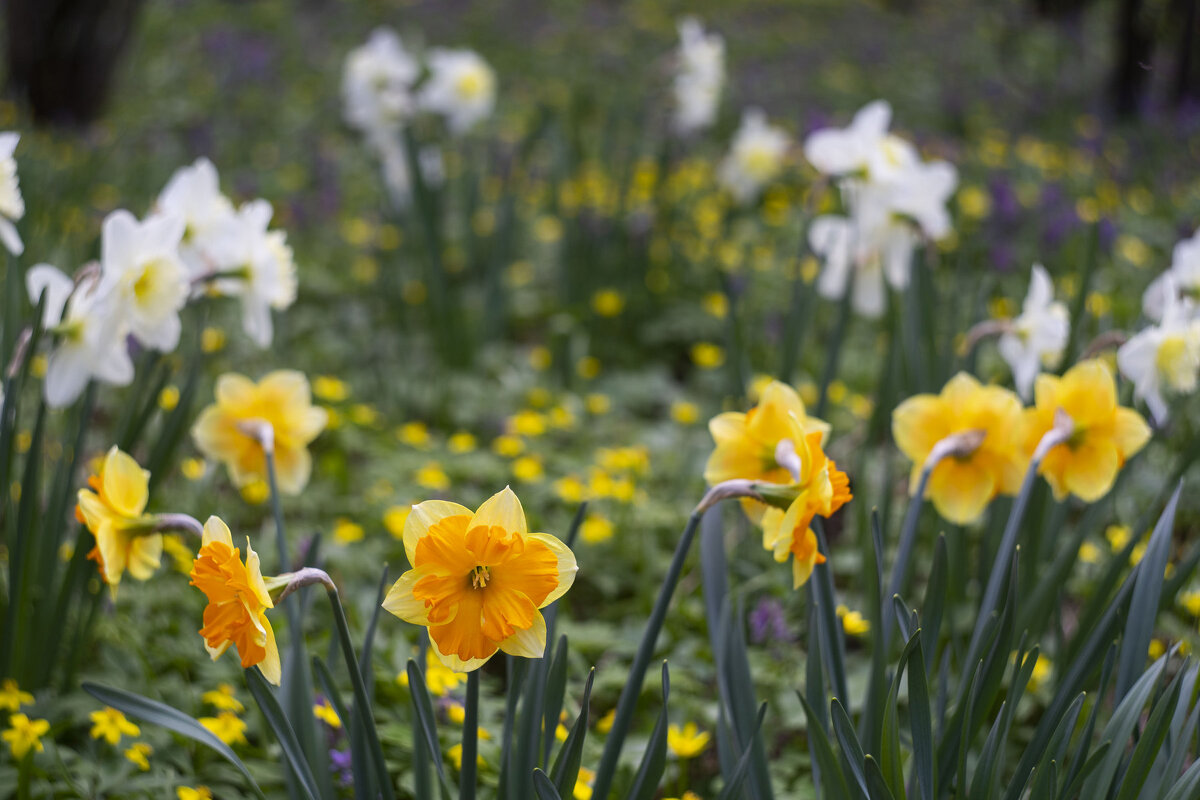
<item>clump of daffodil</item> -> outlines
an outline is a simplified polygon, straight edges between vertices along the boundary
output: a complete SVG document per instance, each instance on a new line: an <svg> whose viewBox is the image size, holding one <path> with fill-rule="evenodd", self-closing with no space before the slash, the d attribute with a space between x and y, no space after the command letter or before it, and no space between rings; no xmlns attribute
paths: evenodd
<svg viewBox="0 0 1200 800"><path fill-rule="evenodd" d="M1077 363L1061 377L1045 374L1038 376L1035 386L1035 406L1025 411L1025 448L1030 453L1051 429L1066 427L1066 440L1046 450L1038 470L1048 481L1056 498L1061 499L1070 494L1088 502L1098 500L1109 491L1126 460L1141 450L1150 438L1151 432L1144 418L1134 410L1120 406L1117 400L1115 377L1105 362L1093 359Z"/></svg>
<svg viewBox="0 0 1200 800"><path fill-rule="evenodd" d="M149 495L149 472L141 468L132 457L113 446L88 481L89 488L79 489L75 517L86 526L95 538L95 544L87 558L97 561L102 578L115 591L126 569L137 580L147 580L160 565L163 542L162 533L155 533L159 518L144 513Z"/></svg>
<svg viewBox="0 0 1200 800"><path fill-rule="evenodd" d="M1002 387L982 385L967 373L958 373L946 384L939 395L923 394L906 399L893 412L893 435L898 447L913 463L909 490L917 492L923 470L932 464L926 491L939 513L950 522L964 524L975 521L998 494L1015 494L1019 489L1029 457L1020 450L1018 432L1022 427L1022 405L1016 394Z"/></svg>
<svg viewBox="0 0 1200 800"><path fill-rule="evenodd" d="M508 487L483 503L475 513L460 504L437 500L416 504L405 523L404 546L411 569L403 574L389 592L382 606L400 619L428 627L433 651L446 666L457 672L475 671L498 651L529 658L542 657L546 642L546 624L540 609L562 596L573 583L577 567L573 553L558 538L545 533L529 533L521 502Z"/></svg>
<svg viewBox="0 0 1200 800"><path fill-rule="evenodd" d="M782 440L789 439L799 449L810 433L820 433L818 445L823 445L830 429L829 423L807 416L804 402L792 387L778 381L772 381L762 389L758 405L746 412L727 412L719 414L708 423L716 446L706 465L704 475L706 481L713 486L729 480L747 480L783 484L791 482L791 473L776 460L776 449ZM763 505L744 498L741 506L755 523L761 520L766 510Z"/></svg>
<svg viewBox="0 0 1200 800"><path fill-rule="evenodd" d="M302 373L289 370L271 372L257 383L240 374L226 373L218 379L215 392L216 402L203 411L192 429L193 439L204 454L225 464L234 483L240 488L267 478L267 452L273 450L279 491L286 494L298 494L307 483L311 472L311 458L307 447L327 425L328 413L325 409L313 406L308 381Z"/></svg>
<svg viewBox="0 0 1200 800"><path fill-rule="evenodd" d="M237 648L243 669L257 664L266 679L277 686L281 683L280 658L272 627L265 613L274 605L261 572L258 555L253 551L248 538L246 560L242 563L239 549L233 546L230 530L222 520L213 515L205 524L202 545L191 570L191 584L200 589L208 598L200 631L210 656L215 660L232 644Z"/></svg>

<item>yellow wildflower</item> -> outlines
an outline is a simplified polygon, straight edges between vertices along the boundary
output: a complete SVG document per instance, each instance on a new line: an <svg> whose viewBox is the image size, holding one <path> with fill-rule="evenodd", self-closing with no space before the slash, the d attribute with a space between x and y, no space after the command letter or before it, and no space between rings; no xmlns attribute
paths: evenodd
<svg viewBox="0 0 1200 800"><path fill-rule="evenodd" d="M594 514L589 514L582 524L580 530L580 536L586 542L594 544L606 541L614 535L614 525L605 517Z"/></svg>
<svg viewBox="0 0 1200 800"><path fill-rule="evenodd" d="M512 470L514 478L519 481L527 483L539 482L544 476L544 471L540 458L533 456L523 456L516 459L512 465Z"/></svg>
<svg viewBox="0 0 1200 800"><path fill-rule="evenodd" d="M1129 527L1124 525L1114 524L1108 526L1105 531L1105 537L1114 553L1123 550L1128 543L1132 535Z"/></svg>
<svg viewBox="0 0 1200 800"><path fill-rule="evenodd" d="M314 378L312 386L313 395L324 402L340 402L346 400L350 394L349 386L343 381L333 376L321 375Z"/></svg>
<svg viewBox="0 0 1200 800"><path fill-rule="evenodd" d="M280 684L281 675L279 654L272 627L265 613L273 604L261 573L258 556L253 550L247 537L247 554L245 563L241 562L239 549L233 547L231 533L223 521L214 516L205 523L202 544L191 573L191 585L197 586L208 598L200 632L210 656L215 660L232 644L238 651L243 669L258 664L266 680L276 685Z"/></svg>
<svg viewBox="0 0 1200 800"><path fill-rule="evenodd" d="M154 516L144 514L149 495L148 489L150 473L139 466L134 459L114 446L109 450L97 472L88 479L89 489L79 489L75 517L87 526L97 542L87 557L98 563L102 578L114 591L126 569L137 580L147 580L161 564L162 535L149 533L158 524Z"/></svg>
<svg viewBox="0 0 1200 800"><path fill-rule="evenodd" d="M529 410L523 410L508 418L508 427L512 433L529 438L537 437L545 433L547 426L547 422L545 416L535 411Z"/></svg>
<svg viewBox="0 0 1200 800"><path fill-rule="evenodd" d="M401 539L403 535L404 526L409 514L411 511L411 505L396 505L388 508L384 513L383 520L385 527L394 538Z"/></svg>
<svg viewBox="0 0 1200 800"><path fill-rule="evenodd" d="M338 518L334 524L333 534L335 541L341 544L348 544L360 541L364 536L364 530L362 526L346 518Z"/></svg>
<svg viewBox="0 0 1200 800"><path fill-rule="evenodd" d="M21 706L31 704L35 701L31 693L20 690L16 680L5 678L0 686L0 708L12 712L18 711Z"/></svg>
<svg viewBox="0 0 1200 800"><path fill-rule="evenodd" d="M615 708L610 710L600 717L596 724L596 730L604 735L610 731L615 720Z"/></svg>
<svg viewBox="0 0 1200 800"><path fill-rule="evenodd" d="M506 458L514 458L519 455L524 451L524 442L518 437L511 435L504 434L496 437L492 442L491 447L494 453Z"/></svg>
<svg viewBox="0 0 1200 800"><path fill-rule="evenodd" d="M415 482L424 488L434 491L441 491L450 487L450 480L448 476L443 470L438 462L427 462L417 472L415 476Z"/></svg>
<svg viewBox="0 0 1200 800"><path fill-rule="evenodd" d="M725 355L723 348L715 344L707 342L701 342L692 346L690 353L692 362L701 369L714 369L724 363Z"/></svg>
<svg viewBox="0 0 1200 800"><path fill-rule="evenodd" d="M203 477L206 471L206 464L203 459L195 458L186 458L181 463L181 471L185 478L191 481L198 481Z"/></svg>
<svg viewBox="0 0 1200 800"><path fill-rule="evenodd" d="M31 719L23 713L11 714L9 721L9 728L0 735L8 744L14 759L20 761L32 750L36 752L42 752L44 748L40 738L49 731L50 725L46 719Z"/></svg>
<svg viewBox="0 0 1200 800"><path fill-rule="evenodd" d="M471 433L464 431L458 431L451 436L448 441L448 446L451 452L458 454L472 452L476 447L476 439Z"/></svg>
<svg viewBox="0 0 1200 800"><path fill-rule="evenodd" d="M239 712L244 711L244 706L235 695L235 689L230 683L220 683L215 690L209 691L202 695L202 700L206 703L213 706L219 710L225 710Z"/></svg>
<svg viewBox="0 0 1200 800"><path fill-rule="evenodd" d="M181 786L177 788L176 793L177 800L213 800L213 796L210 790L205 786L198 786L194 788Z"/></svg>
<svg viewBox="0 0 1200 800"><path fill-rule="evenodd" d="M446 501L427 501L415 506L405 526L404 545L411 568L394 585L384 602L384 608L403 620L428 627L432 648L446 666L461 672L477 669L499 650L512 655L539 658L545 650L545 623L540 610L570 589L577 569L574 554L560 541L551 535L528 532L524 512L515 494L507 488L483 503L477 511Z"/></svg>
<svg viewBox="0 0 1200 800"><path fill-rule="evenodd" d="M983 433L982 441L971 454L943 458L934 468L928 480L927 493L940 514L953 523L964 524L974 521L998 494L1015 494L1020 487L1028 457L1019 450L1014 432L1020 430L1022 409L1020 399L1012 391L999 387L982 385L967 373L959 373L948 382L939 395L922 394L909 398L893 411L893 435L898 447L913 462L909 490L915 492L927 459L936 444L950 435L979 431Z"/></svg>
<svg viewBox="0 0 1200 800"><path fill-rule="evenodd" d="M215 717L201 717L197 721L227 745L246 744L247 740L244 734L247 724L232 711L222 711Z"/></svg>
<svg viewBox="0 0 1200 800"><path fill-rule="evenodd" d="M241 488L256 480L267 479L266 456L262 444L245 426L267 422L273 431L273 441L279 490L284 494L297 495L307 483L311 472L311 458L307 447L326 426L328 416L326 410L312 405L308 381L301 372L276 370L257 383L242 375L227 372L218 379L215 392L216 402L203 411L192 429L193 438L204 455L224 462L234 484Z"/></svg>
<svg viewBox="0 0 1200 800"><path fill-rule="evenodd" d="M177 406L180 398L180 391L176 386L168 385L163 388L159 395L158 401L159 407L166 411L171 411Z"/></svg>
<svg viewBox="0 0 1200 800"><path fill-rule="evenodd" d="M596 378L599 374L601 370L601 363L598 358L591 356L585 356L576 363L576 373L582 378L589 380Z"/></svg>
<svg viewBox="0 0 1200 800"><path fill-rule="evenodd" d="M341 728L342 724L340 718L328 699L323 699L322 702L313 706L313 712L316 717L327 724L330 728L337 729Z"/></svg>
<svg viewBox="0 0 1200 800"><path fill-rule="evenodd" d="M862 636L870 630L870 622L859 612L850 610L846 605L838 605L835 610L837 615L842 622L843 628L845 632L848 636Z"/></svg>
<svg viewBox="0 0 1200 800"><path fill-rule="evenodd" d="M621 314L625 305L625 298L619 291L612 289L603 289L595 293L592 298L592 310L601 317L615 317Z"/></svg>
<svg viewBox="0 0 1200 800"><path fill-rule="evenodd" d="M423 422L417 421L413 421L404 424L397 429L396 434L398 439L403 443L409 446L419 449L427 449L431 443L431 438L427 427Z"/></svg>
<svg viewBox="0 0 1200 800"><path fill-rule="evenodd" d="M592 796L592 786L596 777L595 771L581 766L578 773L575 786L573 790L573 800L591 800Z"/></svg>
<svg viewBox="0 0 1200 800"><path fill-rule="evenodd" d="M1078 553L1079 560L1088 564L1095 564L1100 561L1101 553L1099 548L1093 542L1083 542L1080 547Z"/></svg>
<svg viewBox="0 0 1200 800"><path fill-rule="evenodd" d="M689 721L682 729L673 723L668 727L667 738L669 748L679 759L689 759L698 755L706 749L711 738L711 734L705 731L700 731L695 723Z"/></svg>
<svg viewBox="0 0 1200 800"><path fill-rule="evenodd" d="M149 744L142 742L137 742L123 752L125 757L142 771L148 771L150 767L148 756L153 753L153 748Z"/></svg>
<svg viewBox="0 0 1200 800"><path fill-rule="evenodd" d="M463 745L460 743L452 746L447 750L447 755L453 765L455 770L461 771L462 765L462 755ZM486 767L486 763L482 757L477 753L476 759L478 768Z"/></svg>
<svg viewBox="0 0 1200 800"><path fill-rule="evenodd" d="M587 493L587 488L576 476L567 476L554 482L553 486L555 492L560 499L568 503L579 503L584 499Z"/></svg>
<svg viewBox="0 0 1200 800"><path fill-rule="evenodd" d="M590 393L585 398L585 407L588 413L597 416L603 415L607 413L611 410L611 400L607 395L600 393Z"/></svg>
<svg viewBox="0 0 1200 800"><path fill-rule="evenodd" d="M1125 461L1140 450L1150 438L1150 428L1137 411L1117 405L1115 380L1109 367L1101 360L1088 360L1075 365L1062 377L1044 374L1039 376L1035 385L1035 406L1025 411L1025 450L1031 453L1044 434L1053 427L1055 416L1060 410L1069 416L1074 428L1069 440L1053 448L1045 456L1038 471L1050 484L1057 500L1071 493L1088 503L1097 500L1108 492Z"/></svg>
<svg viewBox="0 0 1200 800"><path fill-rule="evenodd" d="M699 420L700 414L698 407L692 402L680 400L673 402L670 408L670 415L672 420L677 423L683 425L690 425L694 424Z"/></svg>
<svg viewBox="0 0 1200 800"><path fill-rule="evenodd" d="M1193 617L1200 616L1200 590L1190 590L1180 594L1176 601Z"/></svg>
<svg viewBox="0 0 1200 800"><path fill-rule="evenodd" d="M89 716L93 724L90 735L94 739L104 739L111 745L118 744L123 735L138 736L141 732L137 725L129 721L121 711L111 707L107 707L103 709L91 712Z"/></svg>

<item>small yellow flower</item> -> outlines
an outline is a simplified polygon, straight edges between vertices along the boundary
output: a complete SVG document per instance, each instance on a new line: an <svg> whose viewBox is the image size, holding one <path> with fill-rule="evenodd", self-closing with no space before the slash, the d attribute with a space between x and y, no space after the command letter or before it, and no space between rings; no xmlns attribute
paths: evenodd
<svg viewBox="0 0 1200 800"><path fill-rule="evenodd" d="M177 800L213 800L213 795L207 786L188 787L182 786L177 788L176 793Z"/></svg>
<svg viewBox="0 0 1200 800"><path fill-rule="evenodd" d="M87 557L98 562L102 578L114 591L126 569L137 580L147 580L161 564L162 535L150 533L157 523L155 516L144 514L149 495L149 472L141 468L134 459L114 446L109 450L97 472L88 478L89 489L79 489L75 517L87 526L97 542Z"/></svg>
<svg viewBox="0 0 1200 800"><path fill-rule="evenodd" d="M1118 552L1124 549L1128 543L1132 535L1130 528L1124 525L1114 524L1107 527L1105 531L1105 537L1109 545L1113 552Z"/></svg>
<svg viewBox="0 0 1200 800"><path fill-rule="evenodd" d="M502 457L509 458L514 458L523 452L525 446L523 441L518 437L511 435L505 434L496 437L492 442L491 448L493 452Z"/></svg>
<svg viewBox="0 0 1200 800"><path fill-rule="evenodd" d="M314 378L312 388L314 396L325 402L340 402L346 400L350 394L349 386L343 381L333 376L323 375Z"/></svg>
<svg viewBox="0 0 1200 800"><path fill-rule="evenodd" d="M265 422L273 429L274 449L279 489L283 494L296 495L307 485L311 470L311 457L307 448L326 426L328 415L324 409L312 405L308 381L302 373L294 371L274 371L257 383L242 375L227 372L218 379L215 392L216 402L201 413L192 430L194 441L204 454L225 464L235 485L242 488L255 480L267 479L266 456L261 443L242 427L246 423Z"/></svg>
<svg viewBox="0 0 1200 800"><path fill-rule="evenodd" d="M682 729L673 723L668 727L667 738L669 748L679 759L689 759L698 755L706 749L711 739L711 734L705 731L700 731L695 723L689 721Z"/></svg>
<svg viewBox="0 0 1200 800"><path fill-rule="evenodd" d="M1166 645L1162 640L1155 638L1149 642L1148 649L1148 655L1150 659L1155 660L1161 657L1166 652Z"/></svg>
<svg viewBox="0 0 1200 800"><path fill-rule="evenodd" d="M516 459L512 465L512 472L515 479L525 483L531 483L540 481L544 476L544 470L540 458L533 456L523 456Z"/></svg>
<svg viewBox="0 0 1200 800"><path fill-rule="evenodd" d="M596 724L596 728L599 733L606 734L610 731L615 720L615 708L610 710L600 717Z"/></svg>
<svg viewBox="0 0 1200 800"><path fill-rule="evenodd" d="M447 717L453 724L462 725L465 723L465 706L460 703L454 702L447 707Z"/></svg>
<svg viewBox="0 0 1200 800"><path fill-rule="evenodd" d="M672 420L681 425L690 425L694 424L699 420L700 416L699 408L692 402L680 400L673 402L670 408L670 415Z"/></svg>
<svg viewBox="0 0 1200 800"><path fill-rule="evenodd" d="M692 362L701 369L713 369L723 365L725 358L724 349L715 344L707 342L701 342L692 346L690 353Z"/></svg>
<svg viewBox="0 0 1200 800"><path fill-rule="evenodd" d="M14 759L20 761L32 750L36 752L42 752L44 748L40 738L49 731L50 725L46 719L31 719L23 713L15 713L9 717L9 728L0 735L8 744Z"/></svg>
<svg viewBox="0 0 1200 800"><path fill-rule="evenodd" d="M5 679L0 686L0 708L13 712L18 711L21 706L31 704L35 701L31 693L20 690L16 681L12 679Z"/></svg>
<svg viewBox="0 0 1200 800"><path fill-rule="evenodd" d="M721 292L709 292L703 297L702 304L706 313L718 319L724 319L728 313L728 303L727 296Z"/></svg>
<svg viewBox="0 0 1200 800"><path fill-rule="evenodd" d="M625 306L625 297L615 289L605 289L596 292L592 298L592 309L598 316L611 318L620 315Z"/></svg>
<svg viewBox="0 0 1200 800"><path fill-rule="evenodd" d="M142 742L137 742L123 752L125 757L142 771L148 771L150 767L148 756L153 753L153 749L149 744Z"/></svg>
<svg viewBox="0 0 1200 800"><path fill-rule="evenodd" d="M217 709L238 712L242 712L244 708L243 704L238 700L235 694L235 688L229 683L220 683L215 690L209 691L202 695L202 700L206 703L213 706Z"/></svg>
<svg viewBox="0 0 1200 800"><path fill-rule="evenodd" d="M464 431L458 431L450 437L447 444L450 451L457 454L468 453L474 451L477 445L475 437L471 433Z"/></svg>
<svg viewBox="0 0 1200 800"><path fill-rule="evenodd" d="M870 630L870 622L859 612L850 610L846 605L838 605L835 610L837 615L842 622L845 633L849 636L862 636Z"/></svg>
<svg viewBox="0 0 1200 800"><path fill-rule="evenodd" d="M614 531L614 526L607 518L594 514L589 514L582 524L580 530L580 535L584 541L593 544L604 542L613 537Z"/></svg>
<svg viewBox="0 0 1200 800"><path fill-rule="evenodd" d="M411 512L411 505L396 505L388 508L383 515L383 522L385 527L392 536L397 539L402 539L405 522Z"/></svg>
<svg viewBox="0 0 1200 800"><path fill-rule="evenodd" d="M232 711L222 711L215 717L202 717L198 719L201 724L227 745L246 744L247 740L244 733L248 725Z"/></svg>
<svg viewBox="0 0 1200 800"><path fill-rule="evenodd" d="M94 739L104 739L111 745L117 745L121 739L123 735L134 736L140 735L140 728L135 724L129 721L122 712L114 708L106 707L105 709L94 711L89 715L93 725L89 736Z"/></svg>
<svg viewBox="0 0 1200 800"><path fill-rule="evenodd" d="M544 434L547 428L547 421L544 415L532 410L523 410L508 418L508 427L511 432L517 435L529 438L533 438Z"/></svg>
<svg viewBox="0 0 1200 800"><path fill-rule="evenodd" d="M175 570L183 574L189 574L194 556L193 552L178 534L170 534L163 537L163 549L171 559Z"/></svg>
<svg viewBox="0 0 1200 800"><path fill-rule="evenodd" d="M545 623L540 610L566 592L574 582L576 568L575 556L559 539L547 534L529 533L521 503L508 488L483 503L475 513L456 503L435 500L417 504L408 518L404 535L405 552L412 568L399 578L383 603L384 608L404 621L428 627L432 649L446 666L460 673L478 669L499 650L522 657L540 657L545 649Z"/></svg>
<svg viewBox="0 0 1200 800"><path fill-rule="evenodd" d="M1200 590L1190 590L1180 594L1176 601L1193 617L1200 616Z"/></svg>
<svg viewBox="0 0 1200 800"><path fill-rule="evenodd" d="M355 424L361 427L372 427L377 423L379 416L379 412L373 406L363 403L355 403L349 410L349 418Z"/></svg>
<svg viewBox="0 0 1200 800"><path fill-rule="evenodd" d="M601 363L598 358L591 356L585 356L576 363L576 373L582 378L586 380L591 380L597 377L601 370Z"/></svg>
<svg viewBox="0 0 1200 800"><path fill-rule="evenodd" d="M274 607L261 572L258 555L254 552L247 537L247 554L245 563L241 562L239 549L233 547L231 533L223 521L213 515L205 524L202 545L193 565L190 584L200 589L208 599L200 632L210 655L214 661L232 644L238 651L243 669L258 665L265 678L274 685L279 685L281 678L280 659L274 633L265 611Z"/></svg>
<svg viewBox="0 0 1200 800"><path fill-rule="evenodd" d="M206 463L203 459L195 458L186 458L181 463L181 471L185 478L191 481L198 481L203 477L206 471Z"/></svg>
<svg viewBox="0 0 1200 800"><path fill-rule="evenodd" d="M222 330L218 328L209 326L205 328L202 333L201 342L202 349L204 353L209 354L217 352L224 348L226 340L226 336Z"/></svg>
<svg viewBox="0 0 1200 800"><path fill-rule="evenodd" d="M331 728L336 729L340 729L342 725L340 718L328 699L323 699L322 702L313 706L313 712L316 717L327 724Z"/></svg>
<svg viewBox="0 0 1200 800"><path fill-rule="evenodd" d="M587 487L576 476L567 476L554 482L553 487L556 494L560 499L567 503L577 504L583 500L587 493Z"/></svg>
<svg viewBox="0 0 1200 800"><path fill-rule="evenodd" d="M611 409L611 400L607 395L599 393L589 393L585 398L585 407L588 413L597 416L607 414Z"/></svg>
<svg viewBox="0 0 1200 800"><path fill-rule="evenodd" d="M432 491L442 491L449 488L451 481L438 462L427 462L417 472L414 479L417 484Z"/></svg>
<svg viewBox="0 0 1200 800"><path fill-rule="evenodd" d="M403 443L409 446L419 449L427 449L431 444L431 438L427 427L423 422L417 421L413 421L404 424L397 429L396 434L398 439Z"/></svg>
<svg viewBox="0 0 1200 800"><path fill-rule="evenodd" d="M463 745L460 743L454 745L447 750L447 755L453 765L455 770L461 771L462 765L462 755ZM486 767L486 763L482 757L477 753L476 759L478 768Z"/></svg>
<svg viewBox="0 0 1200 800"><path fill-rule="evenodd" d="M925 463L936 444L947 436L981 430L985 438L970 455L942 458L929 477L927 492L939 513L950 522L964 524L975 521L998 494L1015 494L1019 490L1028 456L1020 451L1014 432L1021 430L1022 410L1020 399L1012 391L996 386L984 386L967 373L959 373L948 382L939 395L923 394L906 399L892 414L893 435L898 447L913 463L910 475L910 491L916 491Z"/></svg>
<svg viewBox="0 0 1200 800"><path fill-rule="evenodd" d="M161 390L158 400L159 407L166 411L171 411L177 406L180 398L180 391L176 386L168 385Z"/></svg>
<svg viewBox="0 0 1200 800"><path fill-rule="evenodd" d="M1037 691L1040 686L1044 685L1051 675L1053 665L1051 659L1044 655L1039 654L1033 668L1029 681L1028 688L1032 691Z"/></svg>
<svg viewBox="0 0 1200 800"><path fill-rule="evenodd" d="M1035 385L1035 406L1025 411L1025 450L1031 454L1042 436L1053 427L1055 415L1060 410L1069 416L1074 427L1068 441L1053 448L1045 455L1039 470L1049 483L1057 500L1072 494L1087 502L1094 502L1108 492L1126 460L1141 450L1150 437L1150 430L1144 419L1136 411L1118 405L1115 380L1111 369L1101 360L1087 360L1076 365L1060 378L1045 374L1039 376Z"/></svg>
<svg viewBox="0 0 1200 800"><path fill-rule="evenodd" d="M1094 564L1099 563L1101 556L1100 548L1091 542L1083 542L1080 547L1078 553L1079 560L1087 564Z"/></svg>
<svg viewBox="0 0 1200 800"><path fill-rule="evenodd" d="M591 800L593 794L592 787L596 777L595 771L581 766L578 773L575 786L573 790L573 800Z"/></svg>
<svg viewBox="0 0 1200 800"><path fill-rule="evenodd" d="M550 350L543 346L537 346L531 349L529 356L530 366L537 371L544 371L549 368L552 362L552 358Z"/></svg>
<svg viewBox="0 0 1200 800"><path fill-rule="evenodd" d="M346 518L338 518L334 524L333 534L335 541L341 544L348 544L360 541L364 538L364 530L362 526Z"/></svg>

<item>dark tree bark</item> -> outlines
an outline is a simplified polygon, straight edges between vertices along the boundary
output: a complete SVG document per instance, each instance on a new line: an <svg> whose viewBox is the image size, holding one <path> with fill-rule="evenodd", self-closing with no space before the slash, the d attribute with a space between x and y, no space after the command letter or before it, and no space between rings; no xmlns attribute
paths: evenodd
<svg viewBox="0 0 1200 800"><path fill-rule="evenodd" d="M1178 54L1177 69L1173 97L1177 106L1187 103L1200 104L1200 0L1178 0L1176 17L1179 23L1178 38Z"/></svg>
<svg viewBox="0 0 1200 800"><path fill-rule="evenodd" d="M6 9L10 90L29 105L37 122L70 126L86 125L100 117L109 95L116 66L134 28L142 0L7 0Z"/></svg>
<svg viewBox="0 0 1200 800"><path fill-rule="evenodd" d="M1141 106L1146 87L1154 46L1153 30L1144 17L1143 0L1119 0L1114 28L1117 59L1111 87L1111 94L1114 111L1121 117L1136 116Z"/></svg>

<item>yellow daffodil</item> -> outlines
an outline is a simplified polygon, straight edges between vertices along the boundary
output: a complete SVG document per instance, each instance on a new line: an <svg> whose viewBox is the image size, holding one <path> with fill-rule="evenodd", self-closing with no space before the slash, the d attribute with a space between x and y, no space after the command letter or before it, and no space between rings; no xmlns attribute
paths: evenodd
<svg viewBox="0 0 1200 800"><path fill-rule="evenodd" d="M5 679L0 686L0 708L12 712L18 711L21 706L34 703L34 696L28 692L21 691L16 681L12 679Z"/></svg>
<svg viewBox="0 0 1200 800"><path fill-rule="evenodd" d="M235 689L230 683L220 683L217 688L202 695L202 701L220 710L225 710L237 712L242 712L245 708L235 695Z"/></svg>
<svg viewBox="0 0 1200 800"><path fill-rule="evenodd" d="M177 800L213 800L213 796L210 789L206 786L188 787L182 786L177 788L176 793Z"/></svg>
<svg viewBox="0 0 1200 800"><path fill-rule="evenodd" d="M123 713L114 708L107 707L104 709L91 712L89 716L93 724L90 735L94 739L104 739L111 745L118 745L123 735L134 736L140 735L140 730L137 725L129 721Z"/></svg>
<svg viewBox="0 0 1200 800"><path fill-rule="evenodd" d="M222 461L228 469L231 479L239 488L267 478L266 456L261 439L250 428L267 423L272 430L279 491L285 494L298 494L307 483L311 470L311 458L307 447L327 425L327 410L312 405L308 381L302 373L294 371L275 371L256 383L241 374L227 373L218 378L215 392L216 402L202 412L191 431L198 447L207 457Z"/></svg>
<svg viewBox="0 0 1200 800"><path fill-rule="evenodd" d="M236 646L243 669L258 664L265 678L277 686L281 680L280 659L272 627L265 613L273 604L261 572L258 556L247 541L246 563L241 562L239 549L233 547L230 529L215 515L205 523L202 544L191 573L191 585L197 586L207 597L209 601L203 615L204 624L200 631L210 656L215 660L232 644Z"/></svg>
<svg viewBox="0 0 1200 800"><path fill-rule="evenodd" d="M1151 432L1145 420L1136 411L1118 405L1114 377L1108 366L1101 360L1089 360L1078 363L1061 377L1044 374L1038 377L1035 386L1035 406L1026 411L1025 448L1031 453L1044 434L1054 427L1056 414L1060 411L1069 416L1072 429L1067 441L1050 449L1043 458L1039 471L1048 481L1057 499L1072 494L1087 502L1098 500L1108 492L1125 461L1139 451L1150 438Z"/></svg>
<svg viewBox="0 0 1200 800"><path fill-rule="evenodd" d="M698 755L706 749L712 736L707 731L700 731L695 723L689 721L681 728L673 723L668 727L667 740L669 749L680 759L690 759Z"/></svg>
<svg viewBox="0 0 1200 800"><path fill-rule="evenodd" d="M44 748L40 738L49 731L50 725L46 719L31 719L23 713L11 714L9 721L9 727L0 736L8 744L14 759L20 761L31 751L42 752Z"/></svg>
<svg viewBox="0 0 1200 800"><path fill-rule="evenodd" d="M248 724L231 711L222 711L215 717L202 717L198 719L201 724L227 745L240 744L246 744L247 740L244 733Z"/></svg>
<svg viewBox="0 0 1200 800"><path fill-rule="evenodd" d="M337 729L341 728L341 721L336 711L328 699L324 699L323 702L313 705L313 712L316 717L327 724L330 728Z"/></svg>
<svg viewBox="0 0 1200 800"><path fill-rule="evenodd" d="M127 759L138 767L142 771L148 771L150 767L148 756L153 753L153 749L149 744L142 742L138 742L125 750L124 754Z"/></svg>
<svg viewBox="0 0 1200 800"><path fill-rule="evenodd" d="M98 469L88 480L89 488L79 489L75 513L78 520L86 525L95 538L95 545L87 556L98 563L102 579L115 590L126 570L137 580L147 580L160 565L163 539L161 534L150 533L157 523L155 516L144 514L149 495L148 487L150 473L139 466L134 459L114 446L109 450Z"/></svg>
<svg viewBox="0 0 1200 800"><path fill-rule="evenodd" d="M521 503L508 487L486 501L474 512L456 503L434 500L415 505L405 524L404 545L411 569L402 575L390 591L382 607L403 620L428 627L433 650L447 667L460 673L477 669L499 650L512 655L537 658L545 651L546 625L540 610L564 594L572 585L577 567L574 555L559 539L547 534L529 532Z"/></svg>
<svg viewBox="0 0 1200 800"><path fill-rule="evenodd" d="M1018 445L1022 416L1021 402L1015 393L1001 387L982 385L967 373L958 373L946 384L939 395L923 394L906 399L893 412L893 435L898 447L913 463L910 479L910 491L916 492L922 470L937 444L956 434L983 437L972 452L940 458L928 478L927 493L940 514L952 523L965 524L974 521L998 494L1015 494L1019 489L1028 459Z"/></svg>
<svg viewBox="0 0 1200 800"><path fill-rule="evenodd" d="M704 479L711 485L734 479L741 479L786 484L792 482L792 475L776 461L776 448L783 439L791 440L797 448L801 448L809 433L820 433L818 444L823 444L830 430L828 423L807 416L805 405L793 387L773 380L762 391L758 405L746 412L725 412L713 418L708 425L716 446L705 467ZM745 511L757 523L765 513L762 505L747 499L742 504Z"/></svg>

